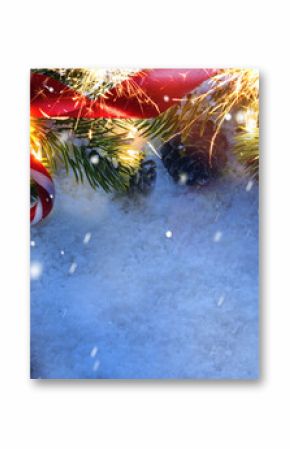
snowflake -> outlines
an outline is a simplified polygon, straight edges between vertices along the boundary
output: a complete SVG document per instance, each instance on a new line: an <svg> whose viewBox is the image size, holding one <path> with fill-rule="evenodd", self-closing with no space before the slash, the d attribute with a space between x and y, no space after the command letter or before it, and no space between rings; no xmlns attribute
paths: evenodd
<svg viewBox="0 0 290 449"><path fill-rule="evenodd" d="M41 276L43 269L41 262L33 261L30 266L30 276L32 280L38 280Z"/></svg>
<svg viewBox="0 0 290 449"><path fill-rule="evenodd" d="M69 273L72 274L76 271L77 265L77 263L75 262L73 262L70 267L69 269Z"/></svg>
<svg viewBox="0 0 290 449"><path fill-rule="evenodd" d="M214 235L213 240L214 242L218 242L220 241L222 237L222 233L221 231L217 231Z"/></svg>
<svg viewBox="0 0 290 449"><path fill-rule="evenodd" d="M89 232L87 232L84 237L83 242L84 244L88 244L91 238L91 233Z"/></svg>

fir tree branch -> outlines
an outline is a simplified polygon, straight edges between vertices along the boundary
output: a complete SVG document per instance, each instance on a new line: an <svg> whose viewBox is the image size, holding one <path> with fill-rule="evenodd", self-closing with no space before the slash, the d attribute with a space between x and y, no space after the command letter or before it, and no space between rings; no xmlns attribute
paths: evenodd
<svg viewBox="0 0 290 449"><path fill-rule="evenodd" d="M258 180L259 172L259 129L257 128L250 132L245 130L235 136L235 145L234 143L233 151L240 163L244 165L248 174L254 178Z"/></svg>
<svg viewBox="0 0 290 449"><path fill-rule="evenodd" d="M124 135L120 134L114 134L108 120L80 120L77 126L75 126L75 120L62 120L32 119L32 124L33 130L31 141L32 149L36 153L40 150L42 162L52 171L55 171L61 163L68 173L71 168L75 177L78 182L83 182L85 176L93 188L101 187L106 191L116 190L119 191L126 191L129 186L131 176L138 170L140 163L144 156L142 152L131 153L129 157L122 159L122 151L126 152L129 142L124 139ZM90 157L97 154L97 163Z"/></svg>

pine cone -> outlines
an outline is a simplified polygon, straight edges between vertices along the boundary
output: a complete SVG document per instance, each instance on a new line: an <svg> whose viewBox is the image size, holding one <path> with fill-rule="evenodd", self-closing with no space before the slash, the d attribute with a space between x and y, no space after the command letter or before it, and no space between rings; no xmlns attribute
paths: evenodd
<svg viewBox="0 0 290 449"><path fill-rule="evenodd" d="M155 184L157 174L156 171L156 163L152 160L148 160L146 161L142 161L139 169L137 173L131 178L130 183L129 192L132 193L137 193L135 192L147 194L151 191Z"/></svg>
<svg viewBox="0 0 290 449"><path fill-rule="evenodd" d="M166 168L175 181L185 185L202 185L207 184L209 180L217 175L221 168L225 165L226 161L225 149L227 148L227 140L222 130L217 136L213 148L212 156L210 159L209 151L211 140L215 130L214 125L209 121L201 137L198 124L194 125L189 134L186 145L183 144L181 134L179 134L164 144L161 148L161 154L163 163Z"/></svg>

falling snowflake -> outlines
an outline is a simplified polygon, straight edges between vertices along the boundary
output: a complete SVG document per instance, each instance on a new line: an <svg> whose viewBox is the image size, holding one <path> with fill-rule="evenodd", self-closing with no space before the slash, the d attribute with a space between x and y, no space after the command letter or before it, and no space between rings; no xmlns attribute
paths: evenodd
<svg viewBox="0 0 290 449"><path fill-rule="evenodd" d="M98 360L96 360L93 366L93 371L97 371L100 365L100 361Z"/></svg>
<svg viewBox="0 0 290 449"><path fill-rule="evenodd" d="M89 232L85 234L83 241L84 244L88 244L91 238L91 233Z"/></svg>
<svg viewBox="0 0 290 449"><path fill-rule="evenodd" d="M73 262L70 267L69 269L69 273L72 274L76 271L77 265L77 263L75 262Z"/></svg>
<svg viewBox="0 0 290 449"><path fill-rule="evenodd" d="M93 165L97 165L99 163L99 159L100 159L98 155L93 155L90 157L90 161Z"/></svg>
<svg viewBox="0 0 290 449"><path fill-rule="evenodd" d="M93 359L95 357L98 351L98 347L96 346L94 346L91 351L90 355Z"/></svg>
<svg viewBox="0 0 290 449"><path fill-rule="evenodd" d="M246 191L248 192L252 189L253 185L254 184L252 180L249 180L248 184L247 182Z"/></svg>
<svg viewBox="0 0 290 449"><path fill-rule="evenodd" d="M222 237L222 233L221 231L217 231L214 235L213 240L214 242L218 242L220 241Z"/></svg>
<svg viewBox="0 0 290 449"><path fill-rule="evenodd" d="M37 280L41 277L43 269L41 262L33 261L30 266L30 276L32 280Z"/></svg>
<svg viewBox="0 0 290 449"><path fill-rule="evenodd" d="M172 238L173 233L171 232L173 231L168 230L165 232L165 236L168 238Z"/></svg>
<svg viewBox="0 0 290 449"><path fill-rule="evenodd" d="M188 175L185 173L181 173L179 176L179 183L180 185L184 185L186 184L188 179Z"/></svg>
<svg viewBox="0 0 290 449"><path fill-rule="evenodd" d="M112 164L115 169L117 169L119 165L118 160L117 159L113 157L112 160Z"/></svg>
<svg viewBox="0 0 290 449"><path fill-rule="evenodd" d="M217 302L217 306L220 307L221 307L224 302L225 298L225 296L223 295L221 295L218 300Z"/></svg>

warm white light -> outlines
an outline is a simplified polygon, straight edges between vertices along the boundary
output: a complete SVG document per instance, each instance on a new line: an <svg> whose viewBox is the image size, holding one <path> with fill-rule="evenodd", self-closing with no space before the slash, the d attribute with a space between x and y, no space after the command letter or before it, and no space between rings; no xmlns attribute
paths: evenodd
<svg viewBox="0 0 290 449"><path fill-rule="evenodd" d="M130 150L127 150L127 154L131 156L135 156L138 152L138 151L132 149L128 149Z"/></svg>
<svg viewBox="0 0 290 449"><path fill-rule="evenodd" d="M137 134L138 130L137 128L133 126L129 131L127 136L132 139L135 138L136 134Z"/></svg>
<svg viewBox="0 0 290 449"><path fill-rule="evenodd" d="M244 111L238 111L235 117L238 124L242 124L244 123L246 119L246 115Z"/></svg>
<svg viewBox="0 0 290 449"><path fill-rule="evenodd" d="M252 132L257 128L257 124L255 119L253 118L248 118L246 121L245 127L248 132Z"/></svg>

